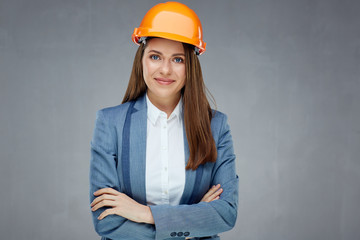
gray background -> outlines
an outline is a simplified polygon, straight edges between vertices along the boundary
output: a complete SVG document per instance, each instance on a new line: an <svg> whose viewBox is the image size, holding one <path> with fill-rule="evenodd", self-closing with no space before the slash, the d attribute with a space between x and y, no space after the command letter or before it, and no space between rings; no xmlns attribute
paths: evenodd
<svg viewBox="0 0 360 240"><path fill-rule="evenodd" d="M197 12L203 23L204 36L209 48L201 58L206 84L216 99L218 109L228 114L237 156L237 169L240 179L240 196L238 220L234 229L222 235L224 239L257 240L356 240L360 239L360 12L360 1L281 0L201 1L183 1ZM0 0L0 179L0 239L99 239L93 229L88 203L88 176L90 143L97 109L120 104L126 87L136 47L130 40L130 36L146 11L158 1L82 0Z"/></svg>

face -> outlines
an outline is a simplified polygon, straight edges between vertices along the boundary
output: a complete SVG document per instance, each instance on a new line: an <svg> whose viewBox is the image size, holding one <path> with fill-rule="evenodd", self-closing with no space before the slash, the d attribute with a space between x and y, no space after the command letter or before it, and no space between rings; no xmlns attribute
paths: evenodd
<svg viewBox="0 0 360 240"><path fill-rule="evenodd" d="M176 104L181 95L181 90L185 83L186 74L185 73L185 56L183 44L179 42L160 38L154 38L147 41L146 47L144 51L142 62L143 66L143 77L148 88L147 93L149 98L153 103L164 104Z"/></svg>

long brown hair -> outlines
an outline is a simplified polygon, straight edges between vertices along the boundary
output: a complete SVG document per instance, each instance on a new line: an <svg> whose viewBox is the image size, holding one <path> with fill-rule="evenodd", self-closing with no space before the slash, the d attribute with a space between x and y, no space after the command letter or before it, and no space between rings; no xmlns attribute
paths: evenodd
<svg viewBox="0 0 360 240"><path fill-rule="evenodd" d="M183 98L184 120L186 136L188 141L190 154L186 169L196 170L200 165L209 162L215 162L217 157L217 152L211 130L211 120L213 116L212 110L206 96L206 88L203 79L200 62L194 51L194 47L188 44L183 43L185 54L185 60L186 76L185 85L181 91ZM130 78L122 103L128 102L136 99L146 93L147 87L144 80L143 75L142 59L146 45L142 42L136 53Z"/></svg>

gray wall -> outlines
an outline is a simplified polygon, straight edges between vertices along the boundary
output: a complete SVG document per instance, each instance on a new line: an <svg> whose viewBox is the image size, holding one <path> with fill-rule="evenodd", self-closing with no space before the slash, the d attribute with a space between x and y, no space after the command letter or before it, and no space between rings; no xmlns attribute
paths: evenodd
<svg viewBox="0 0 360 240"><path fill-rule="evenodd" d="M201 58L206 84L216 99L218 109L228 114L234 140L237 159L237 169L240 179L240 198L238 220L234 229L222 235L224 239L257 240L355 240L360 238L360 16L360 2L347 0L265 0L217 1L213 0L193 1L183 1L196 11L202 21L208 50ZM148 9L159 1L81 0L0 0L0 195L0 239L98 239L92 225L88 203L89 146L94 125L96 109L119 104L125 91L136 46L130 40L130 35Z"/></svg>

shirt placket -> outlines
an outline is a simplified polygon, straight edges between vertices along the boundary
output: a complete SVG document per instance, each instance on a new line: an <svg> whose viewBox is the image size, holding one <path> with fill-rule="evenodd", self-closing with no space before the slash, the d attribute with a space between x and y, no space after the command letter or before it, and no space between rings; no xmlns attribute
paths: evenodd
<svg viewBox="0 0 360 240"><path fill-rule="evenodd" d="M161 169L162 199L163 204L169 204L169 186L168 165L168 155L169 157L168 150L168 128L167 117L166 113L162 112L160 115L161 131L161 162L162 164Z"/></svg>

